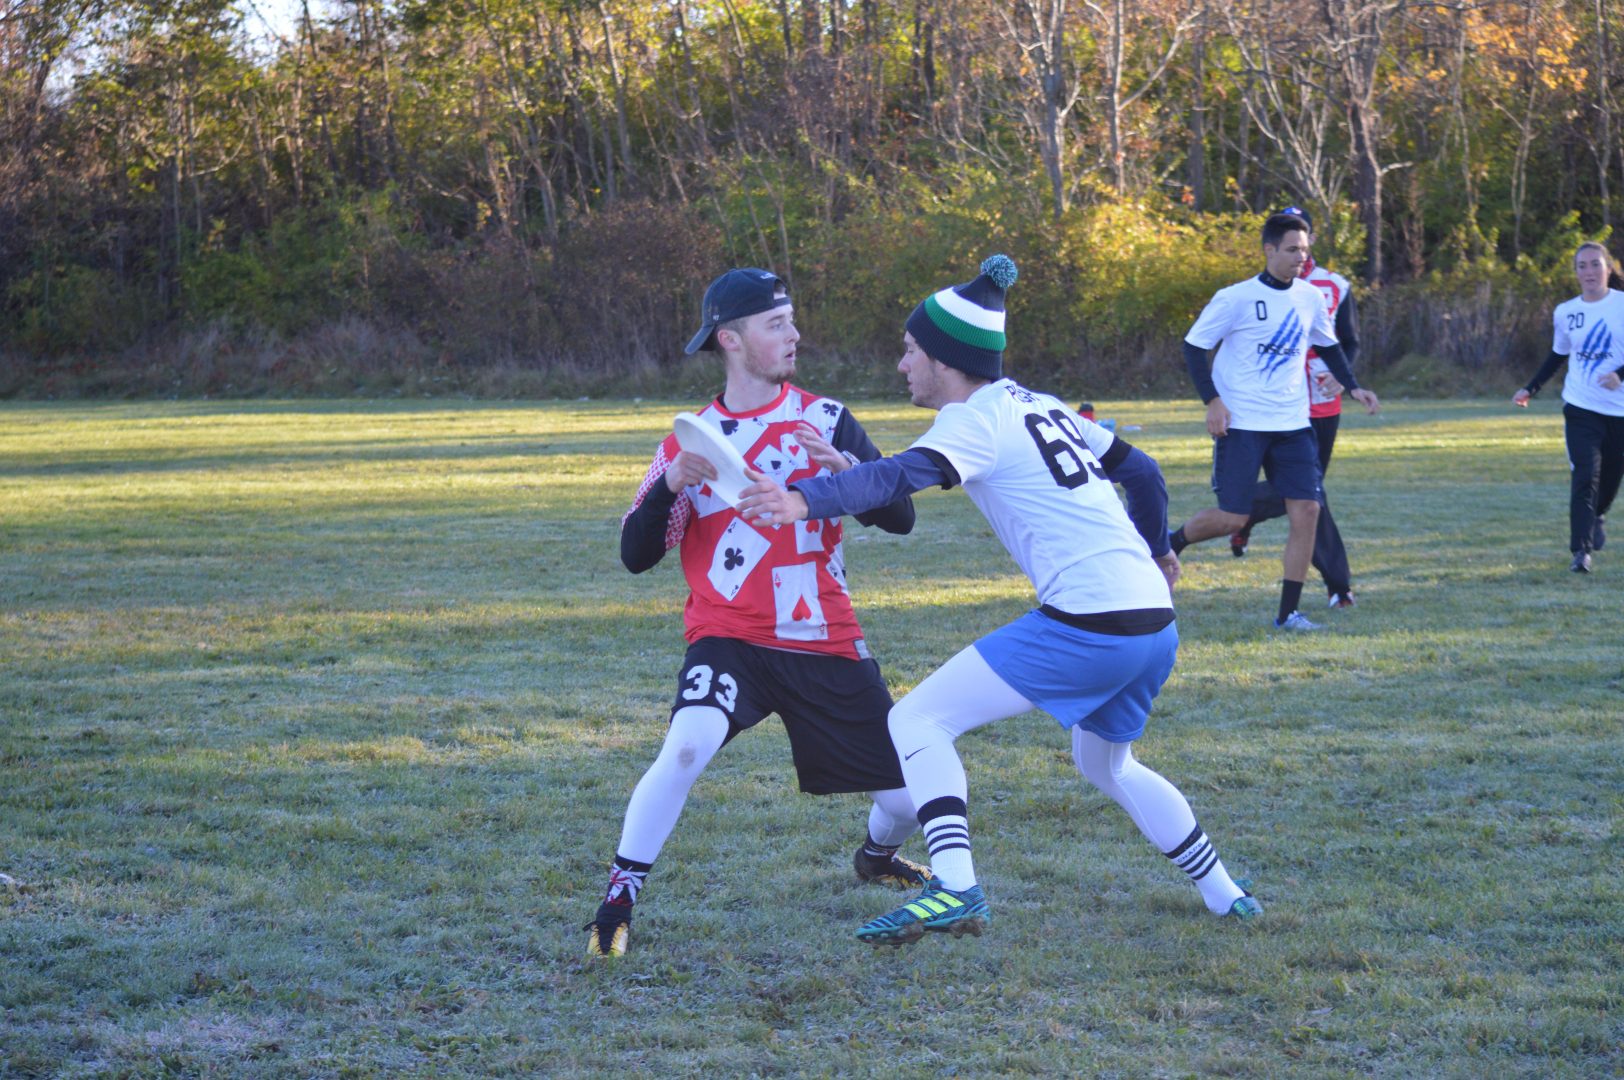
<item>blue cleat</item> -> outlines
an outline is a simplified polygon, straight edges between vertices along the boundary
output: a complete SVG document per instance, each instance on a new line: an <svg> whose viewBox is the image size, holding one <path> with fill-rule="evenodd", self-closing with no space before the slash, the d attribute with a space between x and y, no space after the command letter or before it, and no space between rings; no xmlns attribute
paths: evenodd
<svg viewBox="0 0 1624 1080"><path fill-rule="evenodd" d="M1262 916L1264 910L1261 904L1251 895L1247 894L1233 902L1227 914L1243 921L1248 921Z"/></svg>
<svg viewBox="0 0 1624 1080"><path fill-rule="evenodd" d="M964 935L979 936L990 921L990 908L979 885L957 892L942 887L933 881L915 898L893 912L870 921L856 932L857 939L870 944L899 946L917 941L928 931L950 933L956 938Z"/></svg>

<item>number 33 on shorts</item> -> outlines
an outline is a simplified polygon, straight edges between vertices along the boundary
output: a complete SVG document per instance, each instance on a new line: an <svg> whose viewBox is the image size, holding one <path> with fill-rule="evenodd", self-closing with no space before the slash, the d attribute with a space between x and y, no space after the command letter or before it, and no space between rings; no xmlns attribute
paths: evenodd
<svg viewBox="0 0 1624 1080"><path fill-rule="evenodd" d="M700 702L708 700L728 713L732 713L736 707L738 687L735 678L726 672L715 673L709 664L696 664L688 669L684 676L681 696L685 701Z"/></svg>

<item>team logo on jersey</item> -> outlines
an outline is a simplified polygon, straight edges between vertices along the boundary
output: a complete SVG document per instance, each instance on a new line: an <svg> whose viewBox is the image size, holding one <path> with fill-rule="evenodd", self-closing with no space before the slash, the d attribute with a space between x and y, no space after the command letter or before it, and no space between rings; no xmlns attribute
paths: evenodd
<svg viewBox="0 0 1624 1080"><path fill-rule="evenodd" d="M1611 355L1613 347L1613 337L1605 321L1600 321L1589 331L1580 347L1575 353L1575 357L1588 374L1593 374L1600 365Z"/></svg>
<svg viewBox="0 0 1624 1080"><path fill-rule="evenodd" d="M1257 351L1265 373L1271 375L1292 360L1300 358L1299 348L1304 334L1304 328L1297 312L1293 307L1268 342L1257 344Z"/></svg>

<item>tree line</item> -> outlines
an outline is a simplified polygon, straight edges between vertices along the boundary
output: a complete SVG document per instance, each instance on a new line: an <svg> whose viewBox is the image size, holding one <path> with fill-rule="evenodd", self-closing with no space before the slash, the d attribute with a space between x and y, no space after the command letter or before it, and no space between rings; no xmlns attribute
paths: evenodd
<svg viewBox="0 0 1624 1080"><path fill-rule="evenodd" d="M405 376L468 382L470 372L627 386L670 370L706 279L729 264L767 265L790 280L810 339L838 357L890 356L905 307L999 248L1017 257L1025 278L1011 295L1013 346L1036 367L1062 371L1080 364L1148 388L1177 370L1175 341L1214 286L1253 268L1259 215L1291 203L1314 213L1320 254L1366 286L1372 363L1422 354L1473 367L1508 365L1537 344L1549 305L1570 290L1565 260L1580 237L1607 236L1624 207L1618 14L1609 0L344 0L303 10L273 34L252 0L16 0L0 17L0 349L14 390L47 368L59 378L161 390L170 376L212 390L320 386Z"/></svg>

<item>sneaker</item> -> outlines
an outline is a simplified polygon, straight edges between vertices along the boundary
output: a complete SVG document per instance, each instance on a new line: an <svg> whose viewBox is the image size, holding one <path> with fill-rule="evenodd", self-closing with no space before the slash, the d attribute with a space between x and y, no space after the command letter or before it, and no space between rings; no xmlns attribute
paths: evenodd
<svg viewBox="0 0 1624 1080"><path fill-rule="evenodd" d="M1576 573L1586 574L1590 572L1592 564L1591 555L1587 552L1581 551L1575 553L1570 568L1571 572Z"/></svg>
<svg viewBox="0 0 1624 1080"><path fill-rule="evenodd" d="M1244 557L1249 543L1249 531L1243 530L1232 534L1230 538L1230 549L1233 557L1238 558Z"/></svg>
<svg viewBox="0 0 1624 1080"><path fill-rule="evenodd" d="M1592 536L1592 551L1598 551L1604 548L1606 541L1606 536L1604 526L1604 519L1599 516L1595 520Z"/></svg>
<svg viewBox="0 0 1624 1080"><path fill-rule="evenodd" d="M630 905L602 903L595 918L581 929L590 933L586 954L589 959L613 958L624 955L627 947L632 909Z"/></svg>
<svg viewBox="0 0 1624 1080"><path fill-rule="evenodd" d="M1283 620L1276 620L1272 623L1275 629L1296 632L1303 632L1316 631L1322 629L1321 624L1312 622L1298 611L1293 611Z"/></svg>
<svg viewBox="0 0 1624 1080"><path fill-rule="evenodd" d="M1334 609L1343 608L1351 608L1356 606L1356 600L1351 590L1342 592L1329 594L1328 608Z"/></svg>
<svg viewBox="0 0 1624 1080"><path fill-rule="evenodd" d="M958 893L934 883L921 891L916 898L894 911L871 921L855 932L858 940L875 945L887 944L899 946L917 941L927 931L951 933L955 937L966 935L979 936L990 921L990 910L979 884Z"/></svg>
<svg viewBox="0 0 1624 1080"><path fill-rule="evenodd" d="M923 888L935 879L929 866L919 864L895 854L885 857L871 856L861 846L853 856L854 871L862 881L900 889Z"/></svg>

